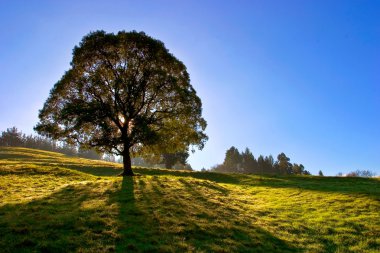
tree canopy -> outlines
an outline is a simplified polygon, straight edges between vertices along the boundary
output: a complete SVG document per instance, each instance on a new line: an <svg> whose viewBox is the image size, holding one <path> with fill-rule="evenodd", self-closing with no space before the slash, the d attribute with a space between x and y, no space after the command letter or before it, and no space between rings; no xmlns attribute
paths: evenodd
<svg viewBox="0 0 380 253"><path fill-rule="evenodd" d="M97 31L85 36L79 45L74 48L71 67L55 85L39 114L40 122L36 125L35 130L42 135L74 143L79 143L82 147L95 148L100 151L123 156L124 166L123 175L133 175L131 168L131 153L142 153L146 152L157 153L173 153L187 150L190 145L202 149L207 139L205 132L206 122L202 116L202 103L195 90L190 83L189 75L184 64L176 58L167 50L162 42L152 38L142 32L128 32L122 31L116 34Z"/></svg>

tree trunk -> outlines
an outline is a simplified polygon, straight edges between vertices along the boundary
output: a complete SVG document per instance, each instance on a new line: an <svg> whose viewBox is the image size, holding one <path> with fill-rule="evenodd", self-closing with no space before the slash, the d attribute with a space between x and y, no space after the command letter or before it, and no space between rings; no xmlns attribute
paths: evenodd
<svg viewBox="0 0 380 253"><path fill-rule="evenodd" d="M131 159L130 154L128 149L124 151L123 156L123 165L124 169L122 173L121 172L121 176L133 176L134 174L131 167Z"/></svg>

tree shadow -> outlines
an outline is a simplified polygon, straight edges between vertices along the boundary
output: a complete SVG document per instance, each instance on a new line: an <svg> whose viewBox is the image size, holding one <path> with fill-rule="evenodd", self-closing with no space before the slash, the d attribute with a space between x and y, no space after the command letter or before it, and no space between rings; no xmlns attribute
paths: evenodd
<svg viewBox="0 0 380 253"><path fill-rule="evenodd" d="M190 251L195 252L302 252L303 250L292 246L256 225L243 219L236 210L221 202L212 200L211 195L215 195L222 200L229 193L218 186L201 183L193 184L184 179L179 181L156 177L142 177L124 177L121 189L112 201L117 201L120 209L118 220L120 227L119 233L120 237L116 243L116 252L186 252ZM206 195L203 191L209 192Z"/></svg>
<svg viewBox="0 0 380 253"><path fill-rule="evenodd" d="M330 192L346 194L352 194L362 196L366 196L371 198L380 200L380 179L370 178L331 177L289 176L277 177L270 176L272 177L265 177L261 180L256 181L256 185L260 186L276 188L291 188L314 191L325 192Z"/></svg>
<svg viewBox="0 0 380 253"><path fill-rule="evenodd" d="M1 252L66 252L77 251L100 252L227 252L304 252L303 247L293 245L264 229L255 223L255 217L245 217L244 212L231 202L230 191L216 183L185 178L175 179L163 176L141 177L129 177L101 182L88 182L69 185L50 195L27 203L0 205L0 244ZM301 231L291 231L317 240L323 252L335 252L338 246L331 240L304 226Z"/></svg>
<svg viewBox="0 0 380 253"><path fill-rule="evenodd" d="M92 165L82 165L76 164L70 165L64 164L63 167L66 168L78 171L96 176L115 176L121 173L121 171L122 171L120 167L112 166Z"/></svg>
<svg viewBox="0 0 380 253"><path fill-rule="evenodd" d="M136 202L138 202L135 197L135 186L136 183L134 177L123 177L120 190L109 200L112 202L117 203L119 207L118 221L119 231L118 229L119 236L116 242L116 252L155 252L160 242L156 240L160 237L159 225L155 219L149 214L150 212L149 205L145 206L145 210L142 210ZM140 187L144 184L140 183ZM151 201L151 199L147 199L147 201Z"/></svg>
<svg viewBox="0 0 380 253"><path fill-rule="evenodd" d="M143 168L137 167L133 169L133 170L144 175L164 175L182 177L189 177L191 178L207 180L219 183L238 184L240 184L245 176L246 175L240 174L233 174L221 173L205 172L185 171L177 170L161 169L157 169Z"/></svg>
<svg viewBox="0 0 380 253"><path fill-rule="evenodd" d="M167 175L185 178L191 178L207 180L212 182L238 185L245 186L259 186L277 188L292 188L315 191L326 192L333 192L347 194L352 194L366 196L377 199L380 199L380 180L375 178L359 178L327 177L305 176L290 176L268 175L237 174L206 172L192 172L161 169L136 168L133 170L145 175Z"/></svg>
<svg viewBox="0 0 380 253"><path fill-rule="evenodd" d="M80 251L105 252L114 250L115 233L112 220L115 220L111 207L104 207L105 198L104 192L92 190L98 185L94 183L69 185L50 195L30 202L14 204L7 204L0 207L0 244L1 252L67 252Z"/></svg>

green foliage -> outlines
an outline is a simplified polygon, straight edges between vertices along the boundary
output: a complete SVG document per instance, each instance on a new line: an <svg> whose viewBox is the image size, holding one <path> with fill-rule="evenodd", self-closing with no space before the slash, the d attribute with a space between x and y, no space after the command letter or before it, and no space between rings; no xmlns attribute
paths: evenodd
<svg viewBox="0 0 380 253"><path fill-rule="evenodd" d="M320 176L324 176L323 172L320 170L319 169L318 175Z"/></svg>
<svg viewBox="0 0 380 253"><path fill-rule="evenodd" d="M96 148L103 152L111 153L123 156L125 174L131 174L130 152L137 153L172 153L187 149L190 144L202 149L207 138L205 134L206 122L202 117L202 104L190 82L189 75L184 64L169 53L162 42L154 39L141 32L120 32L116 34L97 31L89 34L83 38L79 46L74 47L71 67L55 85L52 90L39 115L40 121L35 128L41 135L49 135L56 139L65 140L70 143L79 143L83 146Z"/></svg>
<svg viewBox="0 0 380 253"><path fill-rule="evenodd" d="M68 157L58 153L22 148L0 148L0 252L284 252L353 252L374 253L380 250L380 180L371 178L313 177L297 176L264 176L134 168L140 175L132 178L115 177L122 169L119 164Z"/></svg>

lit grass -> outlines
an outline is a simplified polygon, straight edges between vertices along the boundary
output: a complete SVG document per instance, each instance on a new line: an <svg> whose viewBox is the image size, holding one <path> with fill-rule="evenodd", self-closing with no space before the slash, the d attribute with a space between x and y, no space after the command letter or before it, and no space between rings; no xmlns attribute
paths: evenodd
<svg viewBox="0 0 380 253"><path fill-rule="evenodd" d="M121 168L118 164L69 157L55 153L23 148L0 148L0 252L197 252L380 252L380 180L374 179L319 177L278 177L177 171L137 168L133 169L141 176L125 178L116 177Z"/></svg>

